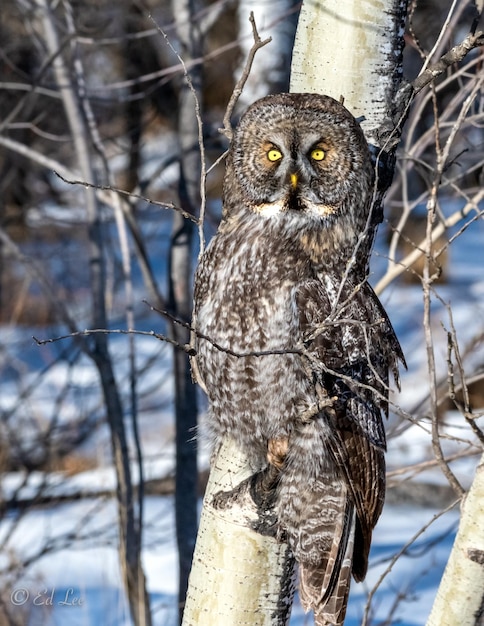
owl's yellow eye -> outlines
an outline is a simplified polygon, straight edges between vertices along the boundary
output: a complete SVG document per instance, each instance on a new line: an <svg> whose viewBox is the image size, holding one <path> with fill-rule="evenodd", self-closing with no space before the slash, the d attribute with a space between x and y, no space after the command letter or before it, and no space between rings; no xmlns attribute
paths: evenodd
<svg viewBox="0 0 484 626"><path fill-rule="evenodd" d="M325 157L325 151L320 148L316 148L311 151L310 155L313 160L318 161L322 161Z"/></svg>
<svg viewBox="0 0 484 626"><path fill-rule="evenodd" d="M269 161L274 162L278 161L282 158L282 154L278 149L274 148L271 148L267 153L267 157Z"/></svg>

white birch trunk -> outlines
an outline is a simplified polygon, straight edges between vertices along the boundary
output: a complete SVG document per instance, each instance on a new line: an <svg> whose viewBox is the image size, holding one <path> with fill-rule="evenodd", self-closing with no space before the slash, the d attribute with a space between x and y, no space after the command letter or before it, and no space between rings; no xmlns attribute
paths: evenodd
<svg viewBox="0 0 484 626"><path fill-rule="evenodd" d="M257 511L248 503L244 507L235 505L223 510L216 510L212 505L213 495L221 491L229 491L260 468L251 466L231 440L227 440L212 466L205 496L184 613L183 626L238 626L245 623L254 626L282 626L288 624L294 591L294 572L293 563L286 544L278 542L275 538L260 534L250 528L251 522L257 521Z"/></svg>
<svg viewBox="0 0 484 626"><path fill-rule="evenodd" d="M406 0L320 0L303 3L294 46L290 88L290 92L311 92L329 95L338 100L344 97L344 104L356 117L365 116L362 126L369 143L382 148L381 135L383 129L389 131L393 126L391 118L395 107L395 96L400 85L401 71L401 52L403 48L403 34Z"/></svg>
<svg viewBox="0 0 484 626"><path fill-rule="evenodd" d="M484 455L477 468L474 480L462 506L461 518L457 535L430 615L426 626L482 626L484 622Z"/></svg>

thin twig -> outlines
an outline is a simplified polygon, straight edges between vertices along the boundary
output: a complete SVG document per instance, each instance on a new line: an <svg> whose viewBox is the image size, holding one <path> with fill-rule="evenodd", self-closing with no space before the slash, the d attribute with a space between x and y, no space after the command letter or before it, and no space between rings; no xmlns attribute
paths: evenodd
<svg viewBox="0 0 484 626"><path fill-rule="evenodd" d="M427 213L426 236L427 242L425 260L423 271L422 283L424 307L423 323L425 336L428 370L430 386L430 407L432 419L432 447L434 455L438 462L442 472L458 496L462 497L465 491L450 467L444 456L440 440L437 391L435 348L433 336L431 317L431 307L432 293L431 286L437 276L431 274L432 257L431 250L433 223L436 213L438 190L444 165L443 152L441 148L440 129L438 122L437 106L434 99L435 131L435 146L437 161L431 191L427 205Z"/></svg>
<svg viewBox="0 0 484 626"><path fill-rule="evenodd" d="M404 555L410 546L438 519L457 505L461 499L457 499L443 510L433 516L430 521L417 531L412 537L392 558L389 564L377 581L369 593L365 607L363 619L360 626L368 626L369 613L374 595L388 574L389 574L400 557Z"/></svg>
<svg viewBox="0 0 484 626"><path fill-rule="evenodd" d="M190 324L177 318L168 311L158 309L149 304L148 302L144 301L149 306L151 310L156 312L163 316L168 318L170 321L187 329L198 338L207 341L216 349L231 356L239 358L244 358L253 356L258 357L273 355L290 354L298 354L302 356L306 355L306 351L303 347L299 348L284 348L267 350L244 352L238 352L221 345L212 338L200 332ZM196 356L196 351L192 346L190 353L192 356Z"/></svg>
<svg viewBox="0 0 484 626"><path fill-rule="evenodd" d="M204 226L204 220L207 200L206 193L206 187L207 171L203 130L203 123L199 98L186 65L184 61L179 54L174 48L166 33L162 30L150 14L149 18L163 37L168 46L178 59L183 69L184 78L193 97L195 113L198 131L198 142L200 157L200 182L199 189L200 199L199 216L196 222L198 226L199 242L199 259L203 253L205 247Z"/></svg>
<svg viewBox="0 0 484 626"><path fill-rule="evenodd" d="M459 0L453 0L452 4L448 11L447 15L438 35L436 40L431 50L425 59L424 63L422 67L419 75L424 73L432 58L441 48L441 46L445 40L445 36L448 31L456 6Z"/></svg>
<svg viewBox="0 0 484 626"><path fill-rule="evenodd" d="M484 434L480 427L476 424L470 403L469 391L466 382L466 378L462 359L459 347L451 308L448 306L448 312L451 329L450 331L446 331L448 339L448 373L449 397L458 409L463 415L469 425L481 443L484 444ZM459 372L459 376L461 381L460 389L463 397L463 406L457 399L452 358L452 352L454 353Z"/></svg>
<svg viewBox="0 0 484 626"><path fill-rule="evenodd" d="M135 198L146 202L151 205L160 207L166 209L170 209L179 212L184 217L197 224L198 220L197 217L185 211L172 203L161 202L153 200L141 195L137 194L109 185L100 185L80 180L73 180L65 177L56 170L54 170L54 174L67 184L72 185L79 185L87 188L91 188L101 192L107 192L114 193L131 198ZM107 195L101 195L100 199L110 205Z"/></svg>
<svg viewBox="0 0 484 626"><path fill-rule="evenodd" d="M151 305L145 300L143 301L154 311L167 318L172 322L186 328L199 339L209 342L216 350L237 358L260 357L275 355L283 355L294 354L305 357L310 361L317 360L317 367L323 367L325 372L353 385L372 392L383 401L387 402L388 398L374 387L357 380L340 372L327 367L320 362L320 357L312 354L311 350L307 348L302 344L301 347L283 347L279 349L261 350L253 350L249 352L242 352L233 350L216 342L213 338L198 331L191 325L184 321L177 318L169 312L165 310L161 310ZM327 326L338 326L342 324L346 324L362 326L362 322L356 320L344 319L334 321L329 319ZM389 389L388 385L383 381L373 367L371 369L384 389ZM196 356L196 350L192 347L189 355ZM369 344L367 336L365 331L365 337L367 340L367 350L369 350ZM303 341L308 341L312 338L305 337Z"/></svg>
<svg viewBox="0 0 484 626"><path fill-rule="evenodd" d="M251 70L255 55L259 49L263 47L272 41L271 36L264 40L261 40L257 28L253 12L251 12L249 17L252 27L252 31L254 43L249 52L248 57L241 76L235 86L225 112L223 120L223 128L219 129L221 133L225 135L230 141L232 138L233 132L231 122L233 111L247 81Z"/></svg>
<svg viewBox="0 0 484 626"><path fill-rule="evenodd" d="M404 466L387 471L386 475L387 481L398 476L409 474L409 476L403 479L392 483L396 485L409 480L421 473L433 468L438 467L438 464L435 458L432 459L413 464L409 466ZM447 462L452 462L458 460L475 456L482 453L481 449L473 445L470 449L460 452L459 452L447 457Z"/></svg>
<svg viewBox="0 0 484 626"><path fill-rule="evenodd" d="M379 281L374 289L377 294L381 294L384 289L400 275L404 272L423 256L428 254L428 246L434 244L444 233L449 228L456 225L460 221L468 216L472 211L476 211L476 214L471 221L478 219L484 214L484 211L479 209L479 204L484 198L484 189L479 189L475 196L469 200L463 208L456 211L450 216L446 218L444 223L440 222L433 228L431 233L430 238L426 237L416 244L415 249L400 261L394 263L392 266Z"/></svg>
<svg viewBox="0 0 484 626"><path fill-rule="evenodd" d="M163 334L152 331L144 331L133 329L86 329L82 331L77 331L64 335L54 337L50 337L46 339L40 339L34 336L32 338L38 346L54 343L68 339L99 334L111 335L112 334L130 335L132 334L146 336L150 336L181 349L191 355L192 349L187 345L178 343Z"/></svg>

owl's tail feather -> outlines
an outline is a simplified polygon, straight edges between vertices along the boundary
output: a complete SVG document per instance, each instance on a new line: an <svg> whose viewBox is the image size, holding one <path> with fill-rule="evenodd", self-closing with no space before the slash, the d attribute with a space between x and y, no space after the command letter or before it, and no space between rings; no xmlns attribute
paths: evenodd
<svg viewBox="0 0 484 626"><path fill-rule="evenodd" d="M315 626L343 626L346 610L352 570L355 530L355 516L353 506L347 502L345 514L341 516L341 524L335 530L331 547L319 564L300 562L300 597L304 610L314 610Z"/></svg>
<svg viewBox="0 0 484 626"><path fill-rule="evenodd" d="M281 529L285 531L287 542L299 566L300 578L300 598L304 609L314 611L317 626L343 626L352 572L355 544L359 539L356 507L349 487L341 475L328 449L328 427L324 421L316 419L304 425L290 437L287 455L280 476L277 490L276 511ZM361 563L358 572L364 569Z"/></svg>

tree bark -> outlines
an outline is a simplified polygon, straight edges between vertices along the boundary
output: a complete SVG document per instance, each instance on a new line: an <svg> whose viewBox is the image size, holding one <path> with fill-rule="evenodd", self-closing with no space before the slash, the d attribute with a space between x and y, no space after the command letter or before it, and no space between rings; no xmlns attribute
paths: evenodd
<svg viewBox="0 0 484 626"><path fill-rule="evenodd" d="M484 622L484 455L477 468L473 483L463 502L458 532L436 596L434 604L426 626L482 626Z"/></svg>
<svg viewBox="0 0 484 626"><path fill-rule="evenodd" d="M179 617L181 622L183 615L188 581L197 534L198 514L198 484L196 435L197 419L197 390L192 380L188 355L175 346L173 356L175 388L176 464L175 489L175 519L179 564ZM180 87L178 110L178 130L180 151L179 201L183 210L193 215L197 214L200 206L200 187L201 167L199 143L199 121L196 114L197 107L201 101L202 71L201 65L195 65L186 76ZM171 313L178 319L189 324L192 310L193 241L194 224L179 212L174 212L172 230L169 269L170 290L169 305ZM179 52L184 63L202 56L202 34L196 17L202 6L201 0L186 0L182 3L177 0L172 7L181 48ZM172 338L182 345L190 343L190 332L187 327L174 323L171 327Z"/></svg>
<svg viewBox="0 0 484 626"><path fill-rule="evenodd" d="M328 95L338 100L344 98L344 104L355 117L364 117L361 124L369 143L381 148L395 128L398 114L396 97L401 86L403 39L407 0L319 0L315 2L303 2L296 37L293 55L290 88L290 92L314 92Z"/></svg>
<svg viewBox="0 0 484 626"><path fill-rule="evenodd" d="M251 499L246 500L245 506L231 506L220 510L213 507L214 494L232 489L261 468L252 466L231 440L226 440L212 466L206 491L185 610L183 626L238 626L245 623L254 626L283 626L288 624L295 587L294 564L287 545L270 536L255 531L250 526L257 521L258 513Z"/></svg>

